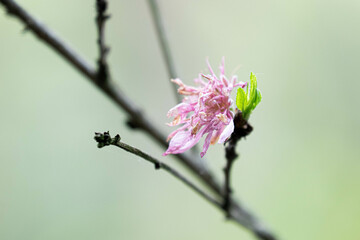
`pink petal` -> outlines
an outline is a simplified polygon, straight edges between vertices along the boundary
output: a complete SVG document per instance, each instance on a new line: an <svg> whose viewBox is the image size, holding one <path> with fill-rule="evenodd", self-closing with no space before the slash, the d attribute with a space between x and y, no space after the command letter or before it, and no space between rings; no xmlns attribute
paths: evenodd
<svg viewBox="0 0 360 240"><path fill-rule="evenodd" d="M233 121L230 121L230 122L225 128L220 136L218 143L223 143L230 137L234 130L234 125Z"/></svg>
<svg viewBox="0 0 360 240"><path fill-rule="evenodd" d="M167 141L168 141L174 137L178 132L183 131L191 125L188 123L187 123L185 124L171 133L169 135L167 139Z"/></svg>
<svg viewBox="0 0 360 240"><path fill-rule="evenodd" d="M187 113L192 111L195 109L190 104L186 103L181 103L177 105L169 110L167 114L167 117L173 117L178 115L182 115L184 113L188 114Z"/></svg>
<svg viewBox="0 0 360 240"><path fill-rule="evenodd" d="M216 76L207 58L206 63L207 61L208 68L211 74L216 78Z"/></svg>
<svg viewBox="0 0 360 240"><path fill-rule="evenodd" d="M225 73L224 68L225 70L225 65L224 67L225 63L225 59L223 56L222 59L220 67L219 66L221 74L224 75Z"/></svg>
<svg viewBox="0 0 360 240"><path fill-rule="evenodd" d="M225 75L225 61L223 57L220 66L220 74L219 79L215 74L208 60L207 63L210 73L206 75L200 74L198 79L193 80L197 83L198 87L187 86L179 79L172 79L173 82L179 85L178 92L184 96L182 103L177 105L168 112L168 117L174 117L173 122L168 125L172 126L176 125L181 126L169 135L168 139L172 139L169 143L169 147L163 155L182 153L194 146L204 134L207 134L201 155L202 158L206 153L210 144L219 143L224 143L230 137L234 130L234 126L233 119L234 115L230 108L233 104L233 100L229 97L233 88L238 87L244 88L247 83L237 82L237 77L227 78Z"/></svg>
<svg viewBox="0 0 360 240"><path fill-rule="evenodd" d="M202 85L202 87L206 86L206 83L202 80L202 76L200 73L197 79L196 77L194 80L194 82L200 85Z"/></svg>
<svg viewBox="0 0 360 240"><path fill-rule="evenodd" d="M174 79L171 79L171 83L172 82L180 86L184 86L184 83L178 78Z"/></svg>
<svg viewBox="0 0 360 240"><path fill-rule="evenodd" d="M182 153L194 146L197 142L198 143L203 134L206 129L207 128L202 128L196 135L192 135L190 131L181 131L176 134L171 140L169 144L169 146L165 153L162 155L165 156L169 154L175 154Z"/></svg>
<svg viewBox="0 0 360 240"><path fill-rule="evenodd" d="M210 144L216 144L214 143L218 142L220 136L222 132L225 127L225 125L221 124L221 127L218 129L216 131L213 135L211 140Z"/></svg>
<svg viewBox="0 0 360 240"><path fill-rule="evenodd" d="M239 86L239 87L243 88L247 86L247 82L238 82L240 83L236 83L234 86L234 88Z"/></svg>
<svg viewBox="0 0 360 240"><path fill-rule="evenodd" d="M211 140L213 132L212 130L211 132L209 132L206 138L203 146L203 150L200 154L201 158L205 155L209 147Z"/></svg>

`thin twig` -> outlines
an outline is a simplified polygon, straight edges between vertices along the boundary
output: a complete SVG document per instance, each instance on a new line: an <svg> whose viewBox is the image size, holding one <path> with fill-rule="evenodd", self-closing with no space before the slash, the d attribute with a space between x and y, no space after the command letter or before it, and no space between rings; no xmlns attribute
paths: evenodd
<svg viewBox="0 0 360 240"><path fill-rule="evenodd" d="M234 131L228 141L226 142L225 153L226 160L227 160L225 168L224 166L225 188L225 193L223 207L226 212L228 217L230 215L231 197L232 190L230 185L231 183L231 171L233 163L238 156L235 149L238 141L242 138L248 136L252 131L252 126L242 117L242 113L239 111L237 111L234 118Z"/></svg>
<svg viewBox="0 0 360 240"><path fill-rule="evenodd" d="M167 148L168 144L165 136L160 129L154 125L150 117L146 116L144 112L130 99L127 96L113 81L98 81L97 71L86 60L81 58L76 52L44 25L29 14L13 0L0 0L0 3L5 6L9 14L18 18L26 25L28 29L53 50L68 61L73 67L82 73L103 92L119 107L127 113L137 127L141 129L159 143L162 147ZM174 156L179 159L181 163L185 165L189 169L207 185L215 193L220 194L222 193L222 189L209 169L203 167L205 165L198 163L202 160L188 154L179 154Z"/></svg>
<svg viewBox="0 0 360 240"><path fill-rule="evenodd" d="M228 147L226 147L226 165L223 170L224 171L225 181L225 185L224 190L225 188L225 193L223 207L226 213L226 216L229 217L230 211L229 213L230 208L230 204L231 198L232 189L230 185L231 183L231 176L230 178L232 166L233 163L237 156L237 154L236 154L235 158L227 158L228 152L232 150L228 150ZM235 144L236 146L236 143Z"/></svg>
<svg viewBox="0 0 360 240"><path fill-rule="evenodd" d="M127 113L140 128L165 148L167 147L166 137L138 107L111 81L102 82L98 81L97 71L86 61L82 58L62 40L51 31L28 13L13 0L0 0L0 3L6 8L8 13L20 19L26 25L27 29L31 31L41 40L53 50L68 61L73 67L82 73L122 109ZM232 218L238 223L246 228L263 240L271 240L276 239L273 235L251 211L238 203L232 201L230 210ZM223 197L223 189L217 181L209 169L207 169L196 159L188 154L180 154L175 156L184 165L219 197Z"/></svg>
<svg viewBox="0 0 360 240"><path fill-rule="evenodd" d="M108 78L108 65L106 61L106 56L109 50L109 49L105 44L105 22L109 19L109 15L106 15L107 5L108 5L107 0L96 0L96 10L97 12L96 21L98 33L98 41L97 39L99 51L98 68L97 72L98 78L101 81L106 81Z"/></svg>
<svg viewBox="0 0 360 240"><path fill-rule="evenodd" d="M134 147L120 141L121 139L119 135L117 135L112 139L108 131L103 133L95 133L95 139L98 144L98 147L101 148L105 146L112 145L116 146L126 151L136 155L144 159L145 160L154 164L156 170L162 169L170 174L182 182L209 202L216 206L216 207L220 208L222 207L221 203L206 193L189 180L179 172L168 165L151 156L137 148Z"/></svg>
<svg viewBox="0 0 360 240"><path fill-rule="evenodd" d="M19 5L15 1L11 0L0 0L0 3L3 4L8 14L16 17L20 19L25 25L25 29L34 33L36 37L43 41L59 54L59 55L63 57L73 66L87 77L92 80L96 79L96 72L92 66L75 52L68 44L63 41L61 41L59 37L51 30L34 18L28 13Z"/></svg>
<svg viewBox="0 0 360 240"><path fill-rule="evenodd" d="M169 45L169 43L166 32L161 15L159 10L159 6L157 0L148 0L148 1L153 19L157 34L161 49L166 65L168 76L170 79L174 79L179 77L177 73L174 61L171 52ZM173 89L175 98L178 104L179 103L181 102L181 98L179 94L178 95L177 85L175 84L171 84L171 85ZM197 146L195 146L190 150L195 154L199 154L199 150ZM128 122L131 127L134 127L134 124L132 122Z"/></svg>
<svg viewBox="0 0 360 240"><path fill-rule="evenodd" d="M169 79L174 79L178 77L179 77L177 73L170 49L168 41L167 36L159 10L159 6L158 5L157 0L148 0L153 19L156 29L159 40L162 53L165 61ZM174 83L172 86L177 102L181 102L181 99L177 92L177 87Z"/></svg>
<svg viewBox="0 0 360 240"><path fill-rule="evenodd" d="M98 147L101 148L106 146L113 145L118 147L126 151L136 155L144 159L145 160L154 164L156 170L160 169L164 170L182 182L209 202L219 209L223 211L223 205L212 197L199 188L184 176L176 170L166 164L138 149L120 141L121 139L119 135L117 135L112 139L108 131L103 133L95 133L95 139L98 144ZM258 229L254 231L255 235L264 240L275 240L269 233L265 231L261 231L262 227L259 224ZM237 222L238 220L238 216L233 214L235 213L229 211L228 218ZM247 218L247 220L253 220L253 216L249 215L243 216Z"/></svg>

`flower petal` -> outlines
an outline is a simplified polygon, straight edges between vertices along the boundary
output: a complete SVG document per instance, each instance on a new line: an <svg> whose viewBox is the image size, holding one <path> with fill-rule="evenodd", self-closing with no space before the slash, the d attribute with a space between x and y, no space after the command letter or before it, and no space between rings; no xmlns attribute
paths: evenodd
<svg viewBox="0 0 360 240"><path fill-rule="evenodd" d="M218 142L219 138L225 127L225 125L221 124L221 127L214 132L216 133L213 133L210 143L211 144L213 145Z"/></svg>
<svg viewBox="0 0 360 240"><path fill-rule="evenodd" d="M174 137L178 132L183 131L191 125L188 123L187 123L185 124L168 135L167 141L168 141Z"/></svg>
<svg viewBox="0 0 360 240"><path fill-rule="evenodd" d="M198 143L203 134L206 129L207 128L202 128L196 135L192 135L190 130L185 131L181 131L174 135L169 144L169 146L165 153L162 155L165 156L169 154L175 154L182 153L194 146L197 142Z"/></svg>
<svg viewBox="0 0 360 240"><path fill-rule="evenodd" d="M203 146L203 150L200 154L201 158L205 155L209 147L211 140L213 132L212 130L211 132L209 132L206 138Z"/></svg>
<svg viewBox="0 0 360 240"><path fill-rule="evenodd" d="M167 117L174 117L178 115L184 115L185 112L185 116L188 112L194 111L194 107L190 104L186 103L181 103L177 105L169 110L167 114Z"/></svg>
<svg viewBox="0 0 360 240"><path fill-rule="evenodd" d="M215 74L212 68L208 59L206 60L207 62L208 68L213 77L215 77L217 79Z"/></svg>
<svg viewBox="0 0 360 240"><path fill-rule="evenodd" d="M219 138L218 144L219 143L223 143L230 137L234 130L234 125L233 121L230 121L230 122L225 128Z"/></svg>
<svg viewBox="0 0 360 240"><path fill-rule="evenodd" d="M220 74L218 79L208 60L207 64L210 74L199 74L199 78L195 79L196 87L186 85L179 79L173 79L172 81L179 86L178 93L184 96L183 101L168 112L168 117L173 117L173 122L167 125L174 126L176 125L180 127L171 133L168 138L169 142L169 147L163 155L182 153L194 146L204 134L207 134L201 154L202 158L206 153L210 144L219 143L224 143L230 137L234 130L234 125L233 121L234 115L231 109L234 101L230 98L233 88L238 87L244 88L247 83L238 82L236 75L228 79L225 75L224 57L220 65Z"/></svg>
<svg viewBox="0 0 360 240"><path fill-rule="evenodd" d="M224 75L225 73L225 59L223 56L222 59L220 67L219 66L221 74Z"/></svg>

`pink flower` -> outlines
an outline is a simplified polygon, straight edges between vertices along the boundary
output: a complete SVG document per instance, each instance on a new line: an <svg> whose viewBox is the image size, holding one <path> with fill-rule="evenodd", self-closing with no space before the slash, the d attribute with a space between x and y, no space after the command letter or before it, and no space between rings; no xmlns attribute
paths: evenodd
<svg viewBox="0 0 360 240"><path fill-rule="evenodd" d="M234 130L233 118L234 114L230 109L233 104L233 100L229 97L233 88L238 87L244 88L247 83L237 82L237 77L233 76L229 81L224 74L224 57L220 66L220 78L216 76L209 63L207 62L210 73L209 75L199 74L198 78L194 80L200 87L194 87L185 85L180 79L170 80L179 86L178 93L185 96L182 102L169 110L167 116L174 118L172 122L167 125L172 126L183 125L169 135L167 140L170 140L169 147L163 155L182 153L194 146L200 139L203 135L207 134L200 157L203 157L207 151L210 144L223 143L228 139Z"/></svg>

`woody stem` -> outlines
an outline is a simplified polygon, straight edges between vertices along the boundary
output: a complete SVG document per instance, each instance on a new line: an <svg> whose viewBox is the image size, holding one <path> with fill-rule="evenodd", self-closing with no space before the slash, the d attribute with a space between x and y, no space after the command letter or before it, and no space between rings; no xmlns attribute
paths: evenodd
<svg viewBox="0 0 360 240"><path fill-rule="evenodd" d="M231 183L231 178L230 178L232 166L238 155L236 152L236 147L237 143L241 138L245 137L250 134L253 129L252 127L242 115L243 112L237 111L234 118L234 131L226 143L225 152L226 161L226 165L224 168L225 185L224 190L225 191L224 196L223 208L226 212L226 216L229 217L230 212L231 208L231 196L232 190L230 185Z"/></svg>

